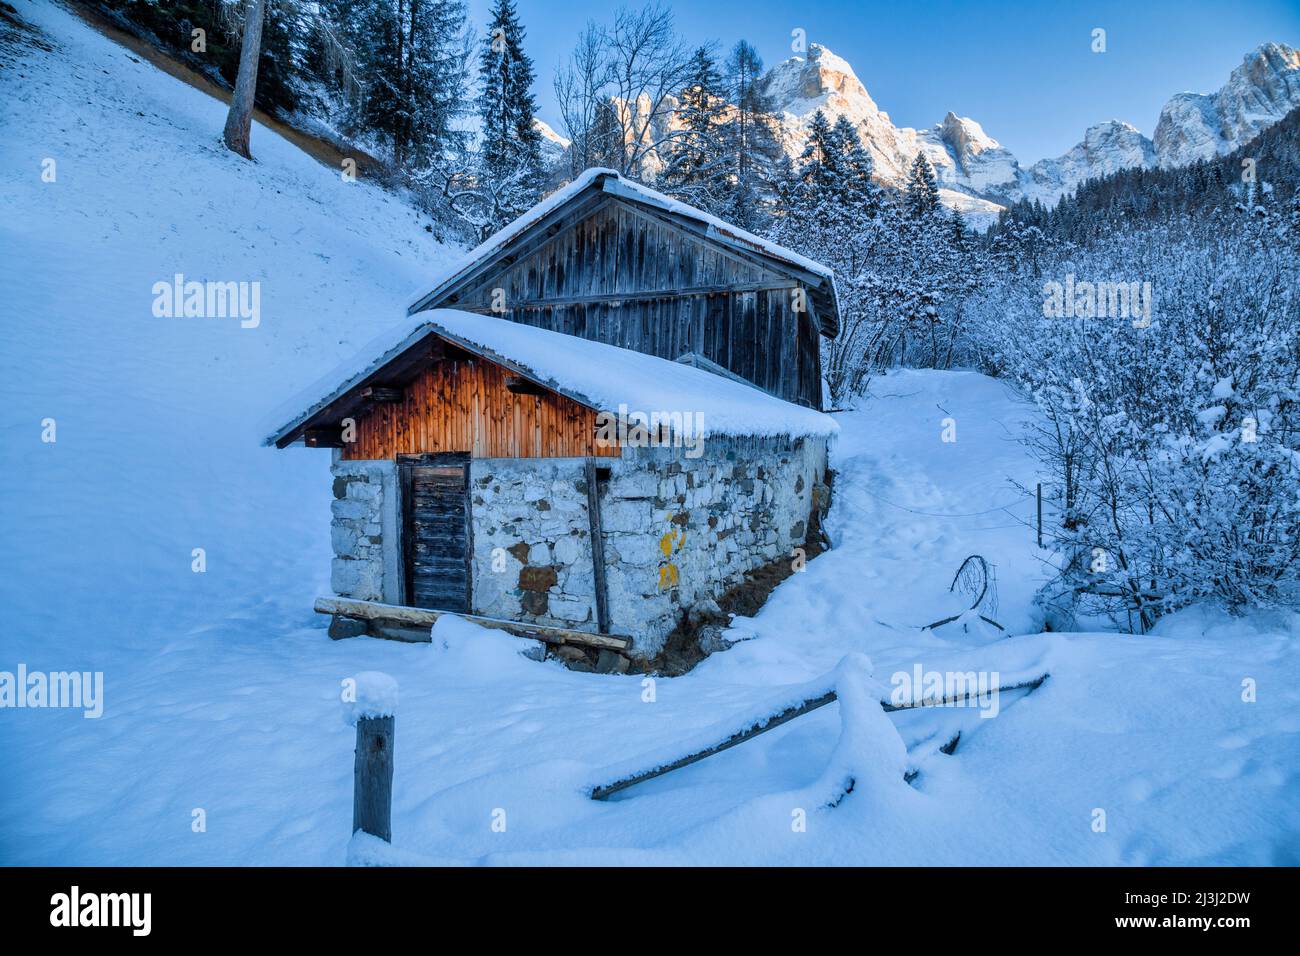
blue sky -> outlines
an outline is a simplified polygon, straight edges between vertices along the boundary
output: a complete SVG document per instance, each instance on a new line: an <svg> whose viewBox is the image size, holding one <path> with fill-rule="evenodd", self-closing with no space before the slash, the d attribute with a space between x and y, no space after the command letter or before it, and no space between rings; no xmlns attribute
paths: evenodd
<svg viewBox="0 0 1300 956"><path fill-rule="evenodd" d="M1295 0L1241 0L1234 2L1143 0L1068 2L993 0L935 0L923 3L827 2L823 0L679 0L673 5L680 31L692 44L714 38L728 47L742 36L756 46L769 67L790 55L790 33L797 27L850 62L878 105L897 125L924 128L939 122L947 110L976 119L1024 163L1059 155L1078 142L1087 126L1112 118L1127 120L1150 136L1164 101L1174 92L1216 90L1246 53L1268 39L1300 46L1300 3ZM598 0L516 0L538 71L537 91L543 118L558 127L558 115L551 86L555 65L570 51L577 32L588 19L609 22L615 4ZM1091 53L1091 31L1098 26L1107 31L1107 53ZM471 0L471 13L480 29L485 22L488 0Z"/></svg>

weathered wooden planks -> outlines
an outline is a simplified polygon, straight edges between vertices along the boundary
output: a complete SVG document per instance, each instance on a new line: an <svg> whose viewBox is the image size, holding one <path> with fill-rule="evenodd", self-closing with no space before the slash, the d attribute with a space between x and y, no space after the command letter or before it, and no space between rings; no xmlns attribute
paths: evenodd
<svg viewBox="0 0 1300 956"><path fill-rule="evenodd" d="M805 312L797 312L795 293L802 285L790 275L712 243L672 221L611 197L519 252L512 262L498 264L460 289L444 303L470 311L488 313L503 300L507 319L667 358L694 351L780 398L811 407L821 407L819 339L810 295L804 296Z"/></svg>
<svg viewBox="0 0 1300 956"><path fill-rule="evenodd" d="M469 611L471 586L469 533L468 460L465 456L447 456L441 461L399 460L403 510L403 542L406 601L416 607L462 612Z"/></svg>
<svg viewBox="0 0 1300 956"><path fill-rule="evenodd" d="M432 363L405 388L402 400L372 403L356 415L356 441L343 445L344 460L389 459L398 455L460 451L478 457L618 457L619 448L596 445L596 411L546 389L530 388L534 394L520 394L517 375L484 358L448 358Z"/></svg>

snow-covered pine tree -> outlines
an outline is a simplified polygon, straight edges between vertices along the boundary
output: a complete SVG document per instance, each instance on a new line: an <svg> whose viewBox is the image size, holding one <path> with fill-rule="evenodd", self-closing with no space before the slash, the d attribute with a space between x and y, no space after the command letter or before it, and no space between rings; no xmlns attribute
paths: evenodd
<svg viewBox="0 0 1300 956"><path fill-rule="evenodd" d="M922 153L918 152L910 169L906 187L907 207L912 216L919 217L933 213L939 207L939 196L937 184L933 169Z"/></svg>
<svg viewBox="0 0 1300 956"><path fill-rule="evenodd" d="M841 153L838 140L825 113L819 108L810 121L806 142L797 163L798 177L802 187L798 192L802 197L801 204L814 205L826 200L830 191L834 189L839 174Z"/></svg>
<svg viewBox="0 0 1300 956"><path fill-rule="evenodd" d="M525 33L512 0L495 0L480 56L479 71L482 87L478 102L482 131L479 160L479 188L487 199L486 233L493 231L531 207L540 198L542 174L541 137L535 125L537 104L532 88L535 76L532 61L523 48Z"/></svg>
<svg viewBox="0 0 1300 956"><path fill-rule="evenodd" d="M871 179L871 159L861 146L856 130L848 121L833 126L820 110L811 120L807 144L798 160L781 162L775 191L778 199L769 235L775 240L835 269L842 331L834 340L823 340L823 373L829 386L832 405L841 406L864 389L892 333L899 287L890 271L900 232L894 206Z"/></svg>
<svg viewBox="0 0 1300 956"><path fill-rule="evenodd" d="M712 213L721 212L730 191L728 159L724 142L727 110L726 93L712 49L708 46L699 46L692 56L691 76L678 98L678 105L674 112L678 130L667 164L660 177L666 190L683 201Z"/></svg>
<svg viewBox="0 0 1300 956"><path fill-rule="evenodd" d="M789 165L789 158L777 140L771 102L764 92L761 81L764 70L763 61L751 44L741 39L732 49L726 62L725 75L728 98L733 105L731 121L724 126L724 145L731 170L729 196L720 213L727 220L752 231L759 231L764 227L777 185Z"/></svg>
<svg viewBox="0 0 1300 956"><path fill-rule="evenodd" d="M829 143L837 155L835 165L840 178L832 184L832 190L839 202L854 209L858 213L873 217L880 209L880 189L872 179L873 161L863 146L856 127L846 116L840 114L831 130Z"/></svg>
<svg viewBox="0 0 1300 956"><path fill-rule="evenodd" d="M470 47L464 0L354 0L353 34L364 90L352 125L376 137L397 169L412 175L440 164L465 141L464 132L458 122L466 114L467 63Z"/></svg>

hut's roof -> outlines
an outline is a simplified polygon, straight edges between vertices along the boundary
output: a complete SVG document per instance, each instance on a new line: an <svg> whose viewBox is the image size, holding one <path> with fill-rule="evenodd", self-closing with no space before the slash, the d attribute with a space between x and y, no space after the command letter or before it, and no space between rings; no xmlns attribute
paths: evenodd
<svg viewBox="0 0 1300 956"><path fill-rule="evenodd" d="M833 270L822 264L622 176L612 169L594 168L586 171L569 184L557 190L456 261L435 279L432 288L417 295L408 308L409 315L446 301L448 295L498 260L516 243L563 207L589 191L600 191L645 206L651 207L695 224L705 239L747 254L756 255L785 271L795 270L812 277L822 333L833 338L839 331L838 303Z"/></svg>
<svg viewBox="0 0 1300 956"><path fill-rule="evenodd" d="M276 411L265 444L283 446L296 440L306 429L321 424L337 424L331 418L360 388L385 383L390 369L403 364L432 336L498 364L515 374L599 411L651 414L702 415L702 435L796 436L833 435L839 427L829 415L782 400L752 386L701 368L496 317L439 308L418 313L366 346L353 360L337 368Z"/></svg>

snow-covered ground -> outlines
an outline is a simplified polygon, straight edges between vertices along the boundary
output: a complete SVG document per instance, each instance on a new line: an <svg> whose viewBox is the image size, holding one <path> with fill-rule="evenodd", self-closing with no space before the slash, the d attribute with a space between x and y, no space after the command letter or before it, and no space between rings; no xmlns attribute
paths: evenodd
<svg viewBox="0 0 1300 956"><path fill-rule="evenodd" d="M1295 619L1257 617L1241 622L1198 608L1164 621L1154 636L1037 635L1030 599L1043 572L1029 523L1033 506L1009 482L1033 483L1034 465L1013 437L1029 410L999 383L972 373L900 372L877 380L859 410L841 415L830 550L782 585L756 619L737 621L732 636L749 638L677 679L581 674L522 658L520 640L448 620L428 645L329 640L310 603L329 588L327 452L259 449L257 427L271 407L396 322L409 295L457 253L437 246L408 206L362 183L349 183L260 129L251 166L219 147L222 107L120 50L48 0L15 0L21 16L43 28L53 51L7 49L0 79L0 291L7 310L0 373L3 450L0 670L104 672L104 717L57 709L0 709L0 864L342 864L349 844L353 731L340 716L340 682L364 670L398 679L394 843L407 859L476 863L1025 863L1080 864L1300 863L1300 657ZM847 699L722 754L595 803L583 789L787 698L802 684L839 680ZM865 703L866 664L885 687L899 670L1051 671L1038 691L1004 695L996 719L958 708L887 716ZM262 282L261 322L154 317L152 285L179 272L190 278ZM919 629L959 607L946 588L961 559L974 552L996 564L1000 621L1015 637ZM936 752L957 728L964 732L954 755ZM193 548L206 549L207 572L192 572ZM45 418L57 421L57 442L41 441ZM56 160L57 180L42 181L43 160ZM902 764L921 771L910 786L898 771ZM941 440L950 417L958 440Z"/></svg>

